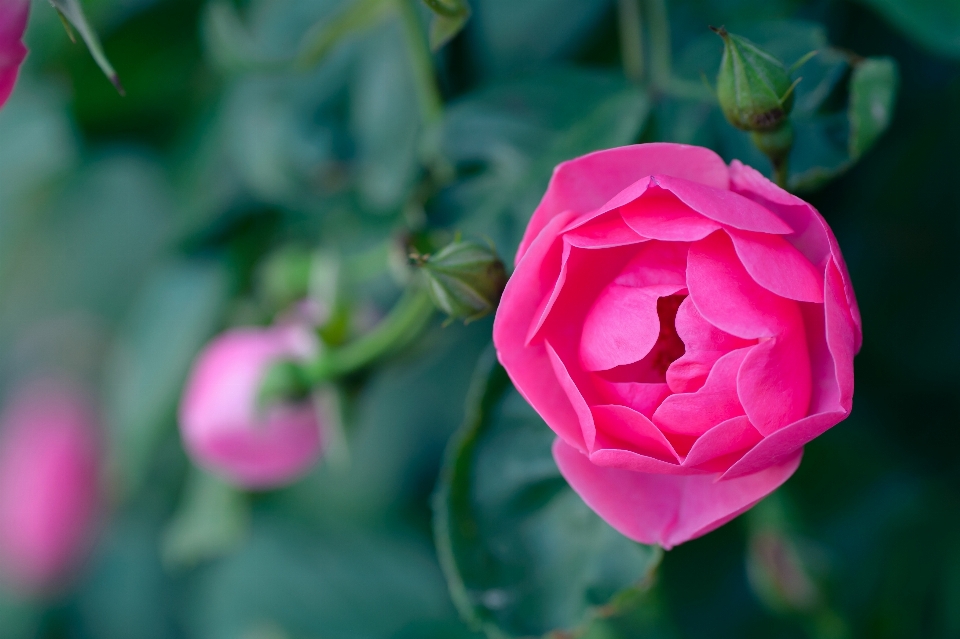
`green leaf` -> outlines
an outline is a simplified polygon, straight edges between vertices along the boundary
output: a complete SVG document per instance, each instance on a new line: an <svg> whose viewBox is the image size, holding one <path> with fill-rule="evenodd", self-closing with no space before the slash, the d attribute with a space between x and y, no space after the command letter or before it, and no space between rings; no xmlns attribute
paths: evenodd
<svg viewBox="0 0 960 639"><path fill-rule="evenodd" d="M470 7L465 0L424 0L424 4L430 8L434 15L431 23L429 37L431 49L437 51L453 38L465 25L471 14Z"/></svg>
<svg viewBox="0 0 960 639"><path fill-rule="evenodd" d="M928 49L940 55L956 59L960 57L960 4L954 0L860 0L883 15L892 26Z"/></svg>
<svg viewBox="0 0 960 639"><path fill-rule="evenodd" d="M333 48L349 36L366 29L378 23L394 10L395 0L354 0L349 6L330 20L323 20L315 25L302 39L298 56L298 65L305 68L313 66L321 62Z"/></svg>
<svg viewBox="0 0 960 639"><path fill-rule="evenodd" d="M127 493L136 490L153 460L156 448L173 426L177 403L190 365L204 343L216 329L227 294L227 280L221 265L211 262L173 262L161 266L146 284L120 337L106 364L108 381L107 414L115 466L124 482Z"/></svg>
<svg viewBox="0 0 960 639"><path fill-rule="evenodd" d="M429 38L431 50L437 51L447 44L451 40L461 31L469 19L470 15L469 8L467 11L459 15L451 17L437 14L433 17L430 27Z"/></svg>
<svg viewBox="0 0 960 639"><path fill-rule="evenodd" d="M850 124L850 155L854 160L867 151L889 125L891 120L899 81L898 69L896 63L892 58L868 58L855 66L850 82L850 100L848 109Z"/></svg>
<svg viewBox="0 0 960 639"><path fill-rule="evenodd" d="M440 146L443 153L465 175L442 195L437 207L456 216L449 223L469 234L492 238L500 255L513 256L529 217L542 196L554 168L558 163L592 151L635 142L649 113L650 103L646 94L620 77L602 73L565 69L556 69L532 76L490 86L466 97L449 108L441 131Z"/></svg>
<svg viewBox="0 0 960 639"><path fill-rule="evenodd" d="M491 347L478 364L463 426L451 441L434 501L434 530L440 558L454 601L464 618L485 631L491 637L520 637L585 627L597 617L614 614L630 592L640 592L650 580L662 554L658 549L631 542L608 526L566 485L551 455L552 432L513 388Z"/></svg>
<svg viewBox="0 0 960 639"><path fill-rule="evenodd" d="M245 495L225 482L201 470L192 468L179 509L163 533L161 552L165 565L172 567L190 567L201 561L228 554L239 547L246 538L250 517L248 504Z"/></svg>
<svg viewBox="0 0 960 639"><path fill-rule="evenodd" d="M63 20L77 30L84 41L97 64L121 95L126 94L118 76L104 53L98 35L88 23L79 0L49 0ZM71 40L74 37L70 33Z"/></svg>
<svg viewBox="0 0 960 639"><path fill-rule="evenodd" d="M192 600L195 608L193 636L214 639L234 639L271 628L275 636L316 637L326 639L389 639L412 625L428 620L452 620L455 614L447 598L442 577L428 545L401 529L391 528L380 521L375 532L364 529L306 531L290 525L264 519L255 523L248 543L240 551L216 564L204 575Z"/></svg>

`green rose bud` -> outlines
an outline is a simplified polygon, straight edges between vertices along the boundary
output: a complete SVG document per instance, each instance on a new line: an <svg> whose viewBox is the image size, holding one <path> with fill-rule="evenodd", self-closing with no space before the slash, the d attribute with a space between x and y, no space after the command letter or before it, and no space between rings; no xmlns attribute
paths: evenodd
<svg viewBox="0 0 960 639"><path fill-rule="evenodd" d="M749 131L770 131L776 129L785 121L793 106L793 89L796 84L791 82L788 70L781 61L744 38L729 33L723 27L713 30L724 40L724 50L717 81L717 95L721 108L729 122L738 129Z"/></svg>
<svg viewBox="0 0 960 639"><path fill-rule="evenodd" d="M503 263L492 248L477 242L456 240L433 255L414 257L425 277L430 295L437 307L452 319L461 318L468 322L484 316L495 310L508 278Z"/></svg>

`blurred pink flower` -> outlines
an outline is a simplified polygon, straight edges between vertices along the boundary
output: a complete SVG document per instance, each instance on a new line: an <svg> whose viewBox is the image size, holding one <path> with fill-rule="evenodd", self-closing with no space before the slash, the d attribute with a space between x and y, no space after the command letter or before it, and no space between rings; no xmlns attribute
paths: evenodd
<svg viewBox="0 0 960 639"><path fill-rule="evenodd" d="M0 419L0 578L19 592L32 593L46 592L59 586L79 564L90 545L100 496L100 440L93 412L86 400L73 389L57 381L47 380L31 384L16 393Z"/></svg>
<svg viewBox="0 0 960 639"><path fill-rule="evenodd" d="M861 343L861 321L849 276L833 232L813 206L773 185L756 171L735 160L729 167L714 152L700 147L659 143L602 150L559 165L528 226L494 322L494 340L500 360L518 389L558 435L553 452L562 473L587 504L616 529L634 540L667 548L704 534L748 509L790 477L799 464L804 444L845 418L852 408L853 358Z"/></svg>
<svg viewBox="0 0 960 639"><path fill-rule="evenodd" d="M26 27L30 4L29 0L0 0L0 108L6 102L13 90L18 74L20 66L27 53L27 49L21 41Z"/></svg>
<svg viewBox="0 0 960 639"><path fill-rule="evenodd" d="M290 483L303 474L319 459L323 449L323 426L312 401L268 406L264 411L258 405L258 396L264 376L272 364L283 359L306 359L317 350L316 338L302 326L277 326L268 328L235 329L218 336L199 355L190 374L180 407L180 429L186 450L197 464L240 486L255 489L270 488Z"/></svg>

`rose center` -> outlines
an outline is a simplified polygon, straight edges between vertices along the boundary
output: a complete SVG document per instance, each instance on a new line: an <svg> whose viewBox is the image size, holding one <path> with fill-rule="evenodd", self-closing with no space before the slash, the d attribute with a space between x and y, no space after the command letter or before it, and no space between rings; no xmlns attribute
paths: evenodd
<svg viewBox="0 0 960 639"><path fill-rule="evenodd" d="M640 361L601 372L601 376L609 381L618 382L660 383L666 382L666 371L673 362L684 354L685 346L677 332L675 322L679 306L687 295L674 295L658 298L657 307L660 329L657 341L649 353Z"/></svg>

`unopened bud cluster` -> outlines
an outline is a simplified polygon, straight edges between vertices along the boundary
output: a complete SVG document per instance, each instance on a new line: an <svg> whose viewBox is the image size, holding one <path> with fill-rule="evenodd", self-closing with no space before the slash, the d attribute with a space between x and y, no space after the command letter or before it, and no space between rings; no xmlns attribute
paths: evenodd
<svg viewBox="0 0 960 639"><path fill-rule="evenodd" d="M495 310L506 284L507 276L504 265L492 247L475 241L458 241L448 245L433 255L415 258L425 277L430 295L437 307L452 319L463 319L467 322L483 317Z"/></svg>
<svg viewBox="0 0 960 639"><path fill-rule="evenodd" d="M717 95L720 106L727 120L738 129L751 132L751 137L757 148L770 158L779 177L785 179L785 163L793 144L793 130L788 117L793 107L795 82L790 80L790 72L781 61L745 38L729 33L722 27L714 30L724 41L724 50L717 79Z"/></svg>

